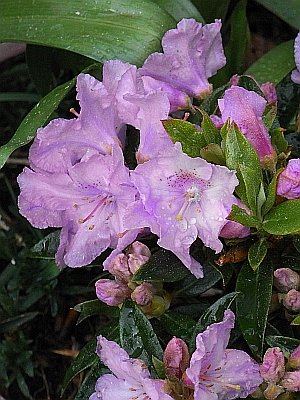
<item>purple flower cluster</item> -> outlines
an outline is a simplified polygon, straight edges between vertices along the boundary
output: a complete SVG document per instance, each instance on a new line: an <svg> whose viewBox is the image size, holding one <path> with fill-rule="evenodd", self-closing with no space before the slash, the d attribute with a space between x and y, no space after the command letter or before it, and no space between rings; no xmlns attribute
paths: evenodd
<svg viewBox="0 0 300 400"><path fill-rule="evenodd" d="M134 241L143 229L149 229L158 236L160 246L173 251L197 278L203 276L201 265L189 255L190 245L199 237L205 245L220 253L222 245L218 237L235 200L233 192L238 182L234 172L222 166L213 165L200 158L192 158L184 154L179 143L173 144L160 121L169 118L170 112L190 106L190 97L204 98L212 89L207 79L226 63L220 33L221 21L203 26L192 19L184 20L175 28L166 33L162 42L164 53L155 53L149 56L141 69L115 60L105 62L103 69L103 83L89 75L79 74L77 82L77 97L81 109L79 114L75 111L76 118L52 120L46 127L39 129L29 156L31 169L26 167L18 179L21 190L19 201L20 212L37 228L62 227L56 261L59 267L79 267L90 263L107 248L113 248L112 254L105 264L106 269L113 257ZM128 124L140 130L140 142L136 152L137 168L131 172L126 165L123 154Z"/></svg>
<svg viewBox="0 0 300 400"><path fill-rule="evenodd" d="M113 374L107 374L100 377L96 383L95 392L90 396L90 400L132 399L167 400L177 398L187 398L197 400L203 399L208 400L244 398L255 391L262 381L259 371L259 365L252 360L249 355L240 350L226 349L229 340L230 332L234 324L234 314L228 309L224 314L223 322L213 324L196 337L196 350L192 355L190 361L187 346L181 339L173 338L167 346L164 355L164 362L168 380L151 379L148 369L142 361L137 359L130 359L127 353L114 342L108 340L101 336L98 337L98 344L96 352L104 364L109 367Z"/></svg>

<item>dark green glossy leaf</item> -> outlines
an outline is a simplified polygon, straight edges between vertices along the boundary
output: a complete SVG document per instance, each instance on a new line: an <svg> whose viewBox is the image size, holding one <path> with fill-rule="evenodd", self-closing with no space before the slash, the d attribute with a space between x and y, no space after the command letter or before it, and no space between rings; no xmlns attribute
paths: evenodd
<svg viewBox="0 0 300 400"><path fill-rule="evenodd" d="M6 319L1 321L0 326L0 331L1 333L16 329L17 328L32 320L34 318L40 313L38 312L28 312Z"/></svg>
<svg viewBox="0 0 300 400"><path fill-rule="evenodd" d="M264 95L262 91L256 81L250 76L245 75L241 75L238 82L238 86L242 87L247 90L256 92L257 94L263 97L264 97Z"/></svg>
<svg viewBox="0 0 300 400"><path fill-rule="evenodd" d="M300 252L300 235L294 235L293 238L293 244L296 249L298 252L299 254Z"/></svg>
<svg viewBox="0 0 300 400"><path fill-rule="evenodd" d="M22 122L12 138L9 142L0 148L0 169L2 167L12 152L18 148L30 142L35 137L37 129L45 124L52 113L55 110L66 95L73 87L75 83L75 79L74 79L56 88L40 101L29 113Z"/></svg>
<svg viewBox="0 0 300 400"><path fill-rule="evenodd" d="M220 87L216 88L209 96L205 98L201 104L201 109L207 111L205 112L209 115L215 114L218 108L218 99L222 98L226 89L227 90L229 88L229 84L225 84Z"/></svg>
<svg viewBox="0 0 300 400"><path fill-rule="evenodd" d="M110 371L108 368L104 367L102 363L98 359L91 367L90 371L88 373L81 384L79 391L78 391L74 400L85 400L89 398L91 394L95 392L95 386L97 379L101 376L105 374L110 373Z"/></svg>
<svg viewBox="0 0 300 400"><path fill-rule="evenodd" d="M262 120L268 132L272 128L273 124L274 124L277 113L277 103L268 103L266 106L266 107L262 116Z"/></svg>
<svg viewBox="0 0 300 400"><path fill-rule="evenodd" d="M227 61L225 68L228 78L229 79L232 75L241 73L244 71L246 56L250 42L250 35L247 17L246 14L246 9L247 1L243 0L238 2L234 9L230 18L230 40L228 45L225 49L225 53Z"/></svg>
<svg viewBox="0 0 300 400"><path fill-rule="evenodd" d="M101 315L118 316L119 314L119 308L117 307L109 306L101 301L97 299L96 299L77 304L74 308L74 310L79 312L85 316L85 317L88 316L97 314Z"/></svg>
<svg viewBox="0 0 300 400"><path fill-rule="evenodd" d="M184 297L195 296L200 294L208 290L214 285L221 279L221 275L219 271L207 263L203 263L203 270L204 278L197 279L194 275L191 274L181 281L177 282L174 286L174 292L171 293L175 297Z"/></svg>
<svg viewBox="0 0 300 400"><path fill-rule="evenodd" d="M268 186L266 192L266 200L262 207L261 211L262 215L264 215L273 207L276 197L276 189L277 177L280 171L277 171L276 175L272 178L272 180Z"/></svg>
<svg viewBox="0 0 300 400"><path fill-rule="evenodd" d="M184 0L186 1L178 0L151 0L154 2L167 12L178 22L184 18L193 18L197 21L205 24L204 20L200 13L190 0Z"/></svg>
<svg viewBox="0 0 300 400"><path fill-rule="evenodd" d="M261 360L263 353L263 345L268 313L272 291L273 275L273 266L270 258L266 257L260 265L256 272L253 271L248 261L244 263L239 273L236 285L236 290L240 293L236 300L236 315L240 328L245 339L254 355L257 359Z"/></svg>
<svg viewBox="0 0 300 400"><path fill-rule="evenodd" d="M185 267L183 263L170 251L162 249L152 255L148 262L145 263L135 274L132 279L132 281L137 282L149 281L158 282L175 282L182 279L190 274L189 270Z"/></svg>
<svg viewBox="0 0 300 400"><path fill-rule="evenodd" d="M267 232L276 235L285 235L293 233L300 231L300 199L293 200L288 200L285 202L280 204L274 208L266 215L262 225L263 229Z"/></svg>
<svg viewBox="0 0 300 400"><path fill-rule="evenodd" d="M55 258L55 254L57 251L59 245L60 239L60 231L56 231L51 233L45 237L31 248L29 254L28 252L28 256L32 258L53 259Z"/></svg>
<svg viewBox="0 0 300 400"><path fill-rule="evenodd" d="M178 337L187 342L189 341L194 328L196 323L191 317L185 314L173 311L167 311L160 317L160 321L162 325L170 335Z"/></svg>
<svg viewBox="0 0 300 400"><path fill-rule="evenodd" d="M291 79L290 73L276 86L276 91L278 103L278 107L277 116L279 123L282 128L288 128L290 123L293 119L296 114L299 104L299 85L293 82Z"/></svg>
<svg viewBox="0 0 300 400"><path fill-rule="evenodd" d="M238 222L245 226L254 227L255 227L261 222L257 218L253 216L248 214L245 210L235 205L233 205L230 213L227 217L227 219Z"/></svg>
<svg viewBox="0 0 300 400"><path fill-rule="evenodd" d="M150 367L151 365L152 355L161 360L163 356L163 351L156 335L149 321L145 316L130 299L129 299L124 302L120 312L120 339L122 348L124 348L132 358L140 358Z"/></svg>
<svg viewBox="0 0 300 400"><path fill-rule="evenodd" d="M13 3L9 0L2 0L1 5L0 30L0 41L16 41L55 47L72 51L102 62L109 59L119 59L123 61L141 65L147 56L152 53L160 50L160 43L163 35L167 30L176 26L176 22L171 16L155 3L149 0L141 0L137 2L133 0L96 0L84 0L66 0L62 2L58 0L45 0L37 2L29 0L17 0Z"/></svg>
<svg viewBox="0 0 300 400"><path fill-rule="evenodd" d="M205 20L207 24L215 21L215 19L225 19L228 9L229 5L231 1L229 0L214 0L206 1L192 0L192 1L198 9Z"/></svg>
<svg viewBox="0 0 300 400"><path fill-rule="evenodd" d="M264 6L268 9L273 13L298 30L300 30L300 4L298 0L283 0L285 1L277 0L257 0L257 2Z"/></svg>
<svg viewBox="0 0 300 400"><path fill-rule="evenodd" d="M154 356L152 356L152 363L154 367L155 371L160 379L165 379L166 377L166 373L164 363L160 360Z"/></svg>
<svg viewBox="0 0 300 400"><path fill-rule="evenodd" d="M290 40L279 45L270 51L253 64L248 69L245 74L253 76L257 80L259 84L262 84L269 81L276 85L288 74L295 68L294 54L293 49L294 45L294 41Z"/></svg>
<svg viewBox="0 0 300 400"><path fill-rule="evenodd" d="M274 129L271 133L271 141L273 146L277 151L278 153L285 152L286 152L288 144L287 140L285 138L283 133L283 129L279 127L279 128Z"/></svg>
<svg viewBox="0 0 300 400"><path fill-rule="evenodd" d="M271 347L279 347L286 357L288 357L300 344L300 340L293 338L281 336L271 335L267 336L266 335L266 340L267 344Z"/></svg>
<svg viewBox="0 0 300 400"><path fill-rule="evenodd" d="M267 244L265 238L262 238L253 244L249 249L248 256L248 260L253 271L256 271L264 259L267 253Z"/></svg>
<svg viewBox="0 0 300 400"><path fill-rule="evenodd" d="M165 128L170 137L173 142L180 142L182 145L182 150L191 157L200 157L200 149L204 147L208 144L205 139L204 134L195 128L193 124L187 121L176 119L170 119L162 121Z"/></svg>
<svg viewBox="0 0 300 400"><path fill-rule="evenodd" d="M207 327L213 323L219 322L223 320L225 310L228 309L234 300L238 295L237 291L226 295L219 299L213 304L209 307L207 309L200 318L197 323L194 330L190 340L189 345L190 351L194 351L195 347L195 339L198 334L203 332Z"/></svg>

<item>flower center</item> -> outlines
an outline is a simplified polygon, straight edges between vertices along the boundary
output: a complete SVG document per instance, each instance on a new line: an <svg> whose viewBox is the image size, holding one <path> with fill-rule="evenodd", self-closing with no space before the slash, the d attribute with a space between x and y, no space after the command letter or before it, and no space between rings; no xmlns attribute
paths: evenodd
<svg viewBox="0 0 300 400"><path fill-rule="evenodd" d="M211 366L209 363L206 370L200 374L199 380L208 388L209 388L213 387L215 383L218 384L222 385L223 389L227 389L232 388L238 390L240 390L240 385L237 385L224 382L220 380L222 377L222 373L214 377L210 374L208 376L208 372ZM220 371L221 371L221 367L217 367L212 372L213 374L217 373L216 374ZM205 384L207 382L209 383Z"/></svg>
<svg viewBox="0 0 300 400"><path fill-rule="evenodd" d="M95 206L89 214L84 218L79 218L78 221L80 223L84 223L92 218L97 210L102 206L113 203L114 199L114 196L106 194L102 195L103 194L100 194L95 197L100 200L95 204ZM85 197L81 199L90 202L88 203L92 203L96 201L95 199L91 199L87 197ZM73 205L77 208L79 206L77 205ZM109 217L108 215L107 220Z"/></svg>
<svg viewBox="0 0 300 400"><path fill-rule="evenodd" d="M178 220L178 221L183 219L183 215L191 203L198 202L201 198L201 193L200 189L196 186L195 185L191 185L190 188L185 191L184 195L185 197L184 202L181 208L176 216L176 220Z"/></svg>

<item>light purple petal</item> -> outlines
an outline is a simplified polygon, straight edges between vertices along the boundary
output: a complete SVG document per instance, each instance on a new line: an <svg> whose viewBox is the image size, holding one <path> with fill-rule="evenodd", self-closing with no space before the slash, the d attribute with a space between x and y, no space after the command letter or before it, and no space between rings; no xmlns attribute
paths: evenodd
<svg viewBox="0 0 300 400"><path fill-rule="evenodd" d="M292 71L291 79L292 79L294 83L300 84L300 43L300 32L299 32L295 40L294 49L294 53L295 61L297 69Z"/></svg>
<svg viewBox="0 0 300 400"><path fill-rule="evenodd" d="M272 146L270 137L262 120L262 116L267 103L265 99L253 91L249 91L239 86L232 86L226 90L223 98L218 100L219 107L222 115L222 119L224 124L228 118L236 123L238 127L255 149L263 166L276 162L276 154L274 149Z"/></svg>
<svg viewBox="0 0 300 400"><path fill-rule="evenodd" d="M300 159L290 159L287 166L279 175L278 178L276 191L278 195L282 196L288 199L295 199L300 198Z"/></svg>
<svg viewBox="0 0 300 400"><path fill-rule="evenodd" d="M149 56L140 71L142 75L148 75L155 79L165 82L186 93L190 96L202 98L211 92L211 86L207 79L212 76L221 68L225 65L226 61L223 50L220 32L221 26L221 21L217 20L213 23L204 26L193 19L183 19L178 24L176 29L169 30L164 36L162 40L162 46L165 53L155 53Z"/></svg>

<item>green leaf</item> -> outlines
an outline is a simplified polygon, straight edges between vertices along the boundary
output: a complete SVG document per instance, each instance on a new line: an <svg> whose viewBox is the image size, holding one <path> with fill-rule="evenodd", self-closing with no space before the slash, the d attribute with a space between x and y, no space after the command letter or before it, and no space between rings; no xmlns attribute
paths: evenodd
<svg viewBox="0 0 300 400"><path fill-rule="evenodd" d="M182 143L182 150L191 157L200 157L200 149L204 147L208 144L205 139L204 134L195 128L193 124L187 121L176 119L170 119L162 121L163 125L170 137L173 143L178 142Z"/></svg>
<svg viewBox="0 0 300 400"><path fill-rule="evenodd" d="M266 335L266 340L267 344L271 347L279 347L283 353L285 357L288 357L300 344L300 340L293 338L281 336L271 335L267 336Z"/></svg>
<svg viewBox="0 0 300 400"><path fill-rule="evenodd" d="M116 305L116 307L110 306L97 299L93 300L92 300L77 304L74 308L74 310L79 312L81 313L80 317L81 317L77 324L87 317L91 315L95 315L97 314L102 315L115 316L115 317L119 316L119 309Z"/></svg>
<svg viewBox="0 0 300 400"><path fill-rule="evenodd" d="M245 75L241 75L239 78L238 82L238 86L242 87L247 90L256 92L257 94L263 97L264 97L264 95L262 91L256 81L250 76Z"/></svg>
<svg viewBox="0 0 300 400"><path fill-rule="evenodd" d="M262 207L261 211L262 215L264 215L273 207L276 197L276 191L277 177L280 172L281 171L277 171L276 175L272 178L272 180L268 186L266 192L266 200Z"/></svg>
<svg viewBox="0 0 300 400"><path fill-rule="evenodd" d="M256 272L253 271L248 261L244 263L237 278L236 289L240 294L236 300L236 310L237 320L243 335L252 352L257 359L261 360L263 353L263 345L268 313L272 291L273 275L273 268L271 260L267 256L260 265Z"/></svg>
<svg viewBox="0 0 300 400"><path fill-rule="evenodd" d="M121 345L128 353L133 358L141 358L150 368L152 359L152 355L161 360L163 356L163 351L156 335L149 321L145 316L129 298L123 304L120 313L120 337Z"/></svg>
<svg viewBox="0 0 300 400"><path fill-rule="evenodd" d="M165 379L166 377L166 373L164 363L160 360L154 356L152 356L152 363L157 374L160 379Z"/></svg>
<svg viewBox="0 0 300 400"><path fill-rule="evenodd" d="M175 282L180 280L189 275L190 273L189 271L179 259L170 251L162 249L155 253L150 257L149 261L142 265L134 275L132 279L133 282L141 282L145 281L160 282Z"/></svg>
<svg viewBox="0 0 300 400"><path fill-rule="evenodd" d="M240 131L234 122L230 123L228 120L221 129L221 134L223 138L225 155L226 159L226 164L229 169L236 170L239 181L239 184L236 191L245 205L249 206L249 207L255 217L257 214L257 198L262 182L262 175L260 163L258 156L252 145L250 143Z"/></svg>
<svg viewBox="0 0 300 400"><path fill-rule="evenodd" d="M58 0L46 0L40 1L20 0L13 3L9 0L2 0L1 5L0 30L0 41L16 41L55 47L72 51L102 62L109 59L119 59L125 62L141 65L147 56L161 48L160 44L162 36L167 30L176 26L176 21L161 7L149 0L136 1L132 0L100 0L96 1L92 0L66 0L62 2Z"/></svg>
<svg viewBox="0 0 300 400"><path fill-rule="evenodd" d="M1 333L16 329L35 318L39 313L40 312L28 312L6 319L1 321L0 326L0 331Z"/></svg>
<svg viewBox="0 0 300 400"><path fill-rule="evenodd" d="M282 203L275 207L266 215L262 225L263 229L267 232L271 234L278 235L285 235L293 233L300 231L300 199L293 200L288 200Z"/></svg>
<svg viewBox="0 0 300 400"><path fill-rule="evenodd" d="M267 253L267 244L265 238L261 238L256 242L249 248L248 256L248 260L250 265L254 272L255 271L256 271L264 259Z"/></svg>
<svg viewBox="0 0 300 400"><path fill-rule="evenodd" d="M268 132L269 131L270 131L275 121L275 120L277 113L277 104L275 103L268 103L266 106L266 107L262 116L262 120Z"/></svg>
<svg viewBox="0 0 300 400"><path fill-rule="evenodd" d="M195 6L194 6L192 2L188 0L183 1L181 0L151 0L154 2L167 12L178 22L184 18L193 18L197 21L206 24L202 16Z"/></svg>
<svg viewBox="0 0 300 400"><path fill-rule="evenodd" d="M109 369L103 366L99 359L91 366L91 368L89 372L88 372L80 386L80 388L75 397L74 400L85 400L89 398L91 394L95 392L95 386L97 379L101 376L105 374L110 373Z"/></svg>
<svg viewBox="0 0 300 400"><path fill-rule="evenodd" d="M257 218L253 216L248 214L245 210L233 204L232 209L230 213L227 217L227 219L237 222L245 226L254 227L258 226L260 222Z"/></svg>
<svg viewBox="0 0 300 400"><path fill-rule="evenodd" d="M299 326L300 324L300 314L298 314L293 320L291 323L291 325L295 325Z"/></svg>
<svg viewBox="0 0 300 400"><path fill-rule="evenodd" d="M200 113L201 111L202 117L202 121L201 125L202 131L206 142L206 146L212 143L220 144L221 142L221 136L219 131L214 124L207 113L202 109L199 108Z"/></svg>
<svg viewBox="0 0 300 400"><path fill-rule="evenodd" d="M226 295L219 299L213 304L209 307L207 309L200 318L197 323L195 327L192 335L189 344L190 351L194 351L195 347L195 339L198 334L203 332L207 327L213 323L219 322L223 320L224 316L224 312L228 309L238 294L237 292L233 292Z"/></svg>
<svg viewBox="0 0 300 400"><path fill-rule="evenodd" d="M186 314L174 311L167 311L160 317L160 321L162 325L170 335L178 337L187 342L189 341L194 328L196 323L195 320Z"/></svg>
<svg viewBox="0 0 300 400"><path fill-rule="evenodd" d="M192 1L198 9L204 18L207 24L215 21L215 19L225 19L228 9L229 5L231 1L229 0L214 0L206 1L192 0Z"/></svg>
<svg viewBox="0 0 300 400"><path fill-rule="evenodd" d="M201 149L200 152L200 156L208 162L220 165L224 165L226 164L225 157L224 153L220 145L213 143L212 143L207 146Z"/></svg>
<svg viewBox="0 0 300 400"><path fill-rule="evenodd" d="M253 76L257 80L260 85L268 81L273 83L276 85L288 74L295 68L294 53L294 41L290 40L279 45L270 51L259 59L253 64L248 69L245 74Z"/></svg>
<svg viewBox="0 0 300 400"><path fill-rule="evenodd" d="M28 257L35 258L50 259L54 259L60 242L60 231L56 231L49 234L33 246L28 254Z"/></svg>
<svg viewBox="0 0 300 400"><path fill-rule="evenodd" d="M54 110L55 110L66 95L73 87L75 83L75 79L74 79L56 88L41 100L29 113L24 119L15 133L11 140L0 148L0 169L2 167L12 152L18 148L30 142L35 137L37 129L45 124ZM0 31L1 29L1 22L0 24Z"/></svg>
<svg viewBox="0 0 300 400"><path fill-rule="evenodd" d="M300 4L298 0L283 0L285 1L277 0L257 0L258 4L259 3L268 9L273 13L283 20L288 24L292 26L298 30L300 30Z"/></svg>
<svg viewBox="0 0 300 400"><path fill-rule="evenodd" d="M172 296L177 297L185 297L196 296L208 290L214 285L222 278L221 273L217 269L206 262L203 262L203 270L204 278L198 279L193 275L191 274L184 279L176 283L173 288Z"/></svg>
<svg viewBox="0 0 300 400"><path fill-rule="evenodd" d="M273 146L277 151L279 153L285 152L287 151L288 143L283 133L284 130L280 127L277 128L270 132L271 137L271 141Z"/></svg>
<svg viewBox="0 0 300 400"><path fill-rule="evenodd" d="M300 253L300 235L294 235L293 238L293 244L298 253Z"/></svg>

